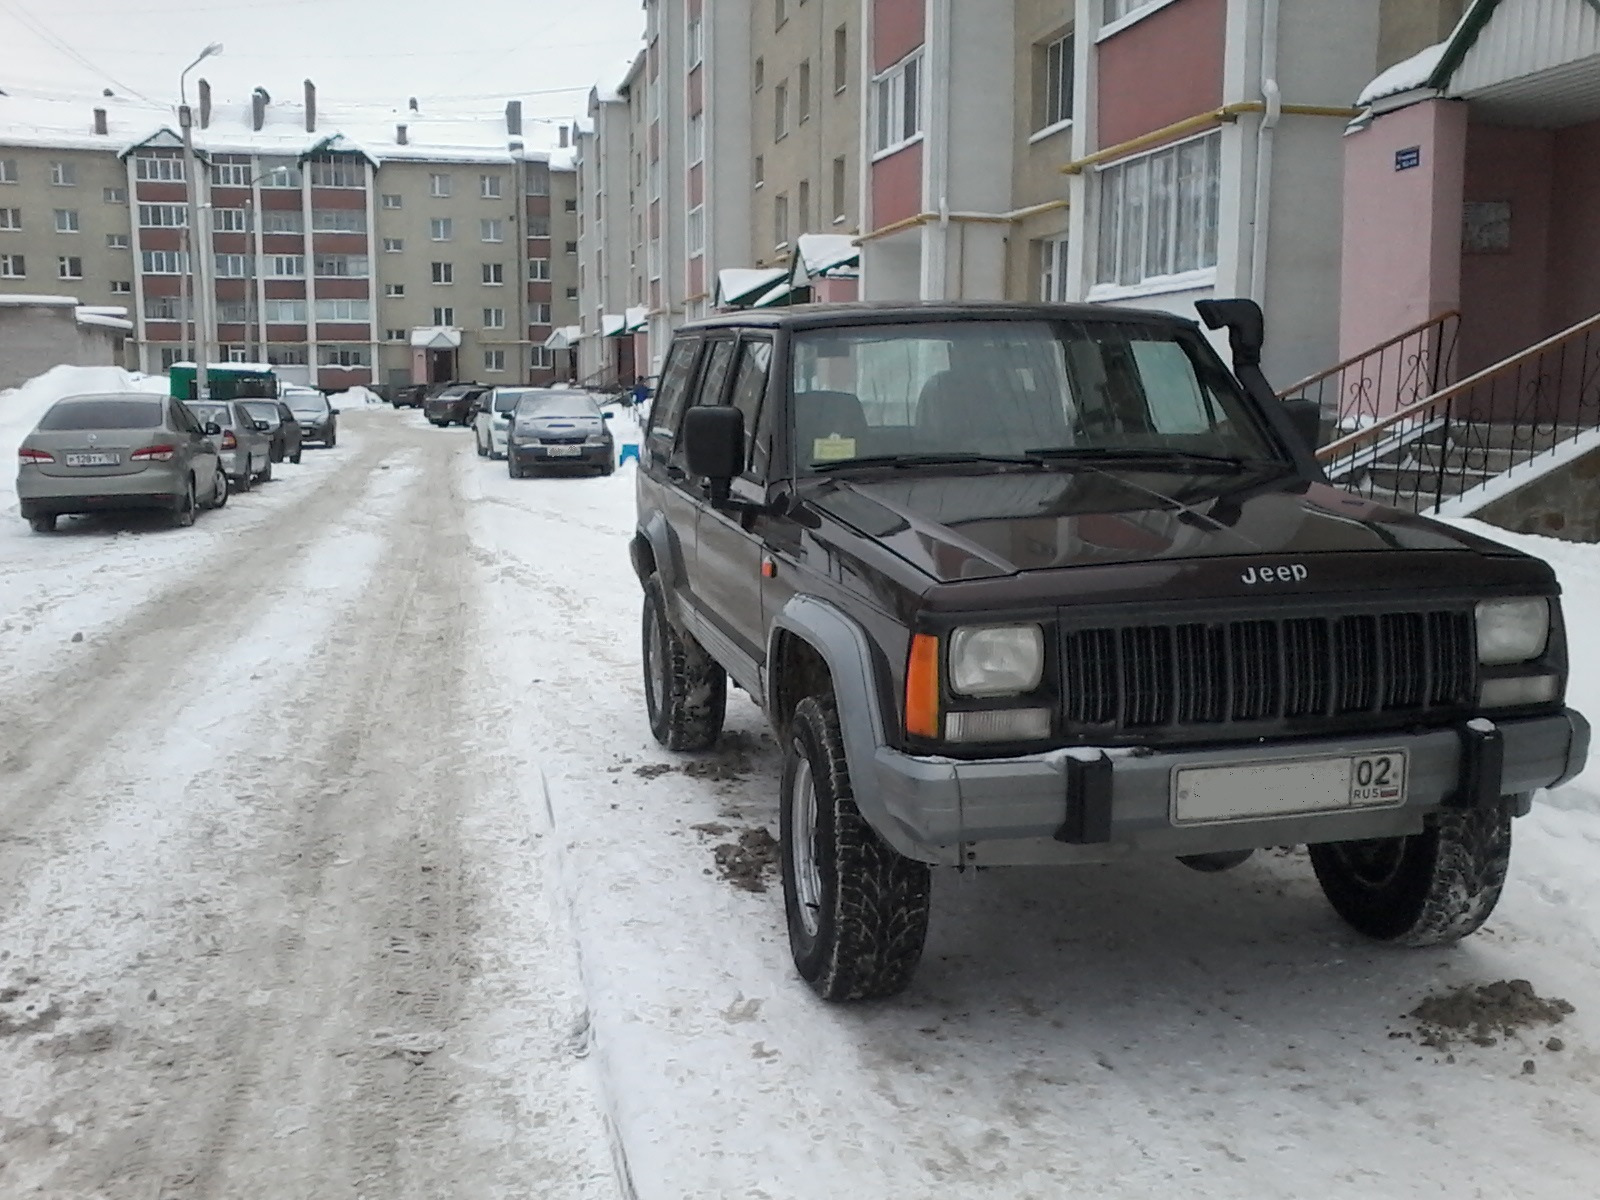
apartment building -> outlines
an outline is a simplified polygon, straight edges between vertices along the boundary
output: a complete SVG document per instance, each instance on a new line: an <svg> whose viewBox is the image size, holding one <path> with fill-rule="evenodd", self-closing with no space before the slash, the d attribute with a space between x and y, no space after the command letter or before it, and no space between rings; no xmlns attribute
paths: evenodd
<svg viewBox="0 0 1600 1200"><path fill-rule="evenodd" d="M578 378L595 385L630 385L638 376L634 355L636 326L641 327L646 317L636 273L632 203L634 151L629 100L619 88L595 88L590 92L586 125L577 132L575 147L579 251L577 295L587 298L578 311L576 343Z"/></svg>
<svg viewBox="0 0 1600 1200"><path fill-rule="evenodd" d="M280 103L258 88L246 104L217 104L202 81L193 131L202 174L197 183L206 240L190 237L188 163L169 113L111 97L98 107L0 96L0 292L68 291L90 304L124 304L132 311L136 367L157 371L197 352L196 251L203 248L215 291L207 340L216 359L272 362L283 374L328 388L461 377L518 382L555 380L560 366L546 344L554 327L576 318L577 216L572 155L561 132L554 147L530 148L518 101L494 118L423 114L413 100L404 110L323 106L309 81L298 104Z"/></svg>

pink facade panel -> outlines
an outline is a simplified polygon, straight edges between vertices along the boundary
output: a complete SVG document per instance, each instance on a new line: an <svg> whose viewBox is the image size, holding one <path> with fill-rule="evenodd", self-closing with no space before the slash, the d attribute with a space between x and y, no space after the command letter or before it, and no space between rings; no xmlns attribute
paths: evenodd
<svg viewBox="0 0 1600 1200"><path fill-rule="evenodd" d="M689 208L697 207L703 202L704 192L703 164L698 163L688 169L686 183L686 198Z"/></svg>
<svg viewBox="0 0 1600 1200"><path fill-rule="evenodd" d="M1467 137L1464 201L1510 204L1509 248L1463 253L1461 263L1461 310L1460 363L1463 373L1472 373L1521 351L1553 332L1546 321L1547 268L1551 261L1550 226L1555 135L1548 131L1471 125Z"/></svg>
<svg viewBox="0 0 1600 1200"><path fill-rule="evenodd" d="M859 281L855 279L835 278L824 278L815 281L812 287L812 301L818 303L840 303L853 302L859 299Z"/></svg>
<svg viewBox="0 0 1600 1200"><path fill-rule="evenodd" d="M1098 146L1109 147L1221 106L1223 98L1227 0L1178 0L1098 44Z"/></svg>
<svg viewBox="0 0 1600 1200"><path fill-rule="evenodd" d="M1431 101L1382 116L1366 130L1345 139L1344 211L1340 345L1341 357L1353 357L1406 330L1460 305L1460 244L1467 133L1467 106L1447 101Z"/></svg>
<svg viewBox="0 0 1600 1200"><path fill-rule="evenodd" d="M703 110L703 70L701 66L697 66L689 72L686 85L687 111L690 116L699 115Z"/></svg>
<svg viewBox="0 0 1600 1200"><path fill-rule="evenodd" d="M873 0L872 13L872 60L874 72L880 72L902 59L925 42L925 0Z"/></svg>
<svg viewBox="0 0 1600 1200"><path fill-rule="evenodd" d="M917 143L871 164L870 187L870 211L873 228L880 228L917 215L922 211L922 143Z"/></svg>
<svg viewBox="0 0 1600 1200"><path fill-rule="evenodd" d="M685 273L685 282L686 294L691 298L697 298L704 293L704 261L703 256L697 255L688 260Z"/></svg>
<svg viewBox="0 0 1600 1200"><path fill-rule="evenodd" d="M1600 223L1594 216L1600 209L1600 121L1557 131L1554 137L1554 172L1551 228L1550 285L1547 313L1548 325L1564 329L1600 312Z"/></svg>

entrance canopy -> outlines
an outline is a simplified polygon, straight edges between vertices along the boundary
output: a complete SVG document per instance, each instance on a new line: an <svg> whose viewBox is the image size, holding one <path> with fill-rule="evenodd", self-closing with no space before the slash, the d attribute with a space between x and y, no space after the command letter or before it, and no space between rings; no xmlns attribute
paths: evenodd
<svg viewBox="0 0 1600 1200"><path fill-rule="evenodd" d="M436 326L413 328L410 337L410 343L413 348L434 350L457 349L462 345L462 334L459 328Z"/></svg>

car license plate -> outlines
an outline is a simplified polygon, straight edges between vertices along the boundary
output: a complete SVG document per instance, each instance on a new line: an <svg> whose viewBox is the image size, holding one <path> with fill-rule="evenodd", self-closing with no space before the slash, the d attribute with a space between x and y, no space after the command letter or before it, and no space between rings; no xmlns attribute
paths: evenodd
<svg viewBox="0 0 1600 1200"><path fill-rule="evenodd" d="M73 467L115 466L120 464L119 455L108 453L67 453L65 457L66 466Z"/></svg>
<svg viewBox="0 0 1600 1200"><path fill-rule="evenodd" d="M1390 750L1356 755L1213 767L1179 768L1174 772L1172 787L1172 819L1175 824L1202 824L1278 816L1401 806L1406 800L1408 757L1406 751Z"/></svg>
<svg viewBox="0 0 1600 1200"><path fill-rule="evenodd" d="M578 446L550 446L545 448L548 457L580 457L583 449Z"/></svg>

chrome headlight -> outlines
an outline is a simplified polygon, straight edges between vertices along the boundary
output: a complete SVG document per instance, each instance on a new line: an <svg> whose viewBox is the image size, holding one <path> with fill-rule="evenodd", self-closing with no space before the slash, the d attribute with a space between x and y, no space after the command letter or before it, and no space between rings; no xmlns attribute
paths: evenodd
<svg viewBox="0 0 1600 1200"><path fill-rule="evenodd" d="M1543 654L1548 642L1551 618L1549 601L1543 598L1484 600L1476 608L1477 641L1480 664L1487 666L1499 666L1527 662Z"/></svg>
<svg viewBox="0 0 1600 1200"><path fill-rule="evenodd" d="M976 698L1027 694L1037 689L1041 681L1044 663L1044 636L1039 625L960 627L951 636L949 646L950 687L958 694Z"/></svg>

